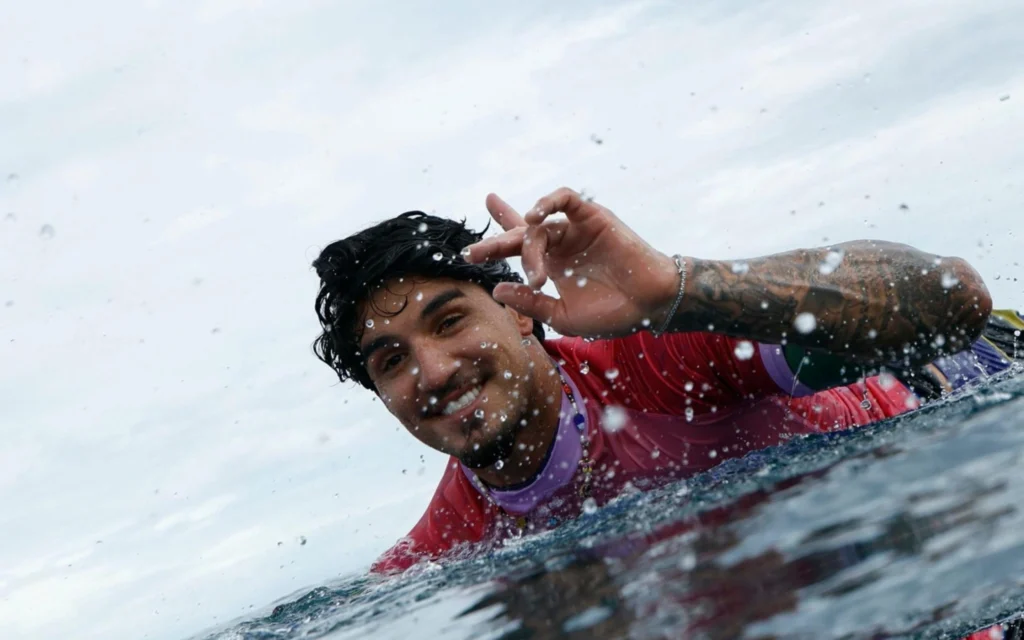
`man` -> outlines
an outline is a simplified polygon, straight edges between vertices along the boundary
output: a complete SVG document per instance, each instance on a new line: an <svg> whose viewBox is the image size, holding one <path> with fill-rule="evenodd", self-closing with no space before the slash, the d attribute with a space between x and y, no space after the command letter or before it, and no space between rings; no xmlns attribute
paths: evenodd
<svg viewBox="0 0 1024 640"><path fill-rule="evenodd" d="M315 305L323 330L314 350L344 381L350 379L375 392L414 437L451 457L429 507L411 532L373 565L373 572L392 573L468 544L545 530L609 500L629 486L640 488L690 475L797 434L848 428L902 413L977 376L1006 368L1015 353L1013 330L1024 325L1015 314L992 314L990 295L976 271L964 259L933 256L904 245L870 240L727 262L664 255L647 244L609 210L566 188L544 197L523 217L493 194L486 207L505 232L487 240L458 223L417 212L405 213L326 247L314 263L322 284ZM504 259L519 255L530 282L525 285ZM550 277L560 298L538 291ZM546 340L542 322L567 338Z"/></svg>

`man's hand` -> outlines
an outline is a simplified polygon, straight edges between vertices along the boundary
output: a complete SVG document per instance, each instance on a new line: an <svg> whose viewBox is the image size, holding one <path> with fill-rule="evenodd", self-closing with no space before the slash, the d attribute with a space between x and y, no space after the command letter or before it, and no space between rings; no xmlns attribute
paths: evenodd
<svg viewBox="0 0 1024 640"><path fill-rule="evenodd" d="M689 258L685 295L667 330L675 332L706 331L837 356L865 369L881 366L913 367L969 347L982 331L993 304L981 277L965 260L928 254L906 245L864 239L816 249L803 249L742 261L718 261ZM497 300L546 323L565 336L614 337L662 325L678 290L679 278L673 261L644 242L608 209L586 200L567 188L542 198L523 218L495 195L488 196L487 209L506 231L469 247L468 261L475 262L521 255L531 286L502 283L493 292ZM535 290L552 278L561 298L553 298ZM567 218L549 221L549 215L564 212Z"/></svg>
<svg viewBox="0 0 1024 640"><path fill-rule="evenodd" d="M673 259L655 250L606 208L587 200L571 189L562 188L541 199L524 217L494 194L487 196L486 204L489 212L505 231L467 247L466 260L473 263L520 256L530 284L501 283L493 291L496 300L547 324L562 335L602 338L616 337L659 325L678 291L679 277ZM549 278L554 283L560 297L552 297L538 291ZM565 219L547 219L556 213L565 213Z"/></svg>

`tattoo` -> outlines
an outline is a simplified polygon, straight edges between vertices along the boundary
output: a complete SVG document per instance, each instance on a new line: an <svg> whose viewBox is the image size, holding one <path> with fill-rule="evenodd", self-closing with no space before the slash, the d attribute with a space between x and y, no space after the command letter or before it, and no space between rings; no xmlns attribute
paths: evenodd
<svg viewBox="0 0 1024 640"><path fill-rule="evenodd" d="M979 337L992 308L991 298L979 274L961 258L941 258L902 244L877 241L855 241L824 248L792 251L743 261L716 261L692 259L684 299L670 329L674 331L711 331L768 343L794 345L812 352L825 351L864 366L918 366L941 355L966 349Z"/></svg>

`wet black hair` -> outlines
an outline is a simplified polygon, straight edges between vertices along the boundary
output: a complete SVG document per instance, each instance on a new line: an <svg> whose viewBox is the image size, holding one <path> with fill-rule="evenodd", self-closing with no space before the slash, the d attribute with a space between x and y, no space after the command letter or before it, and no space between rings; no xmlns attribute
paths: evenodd
<svg viewBox="0 0 1024 640"><path fill-rule="evenodd" d="M467 228L465 223L430 215L420 211L408 211L326 246L312 264L321 281L314 307L323 332L313 343L313 350L317 357L333 369L342 382L353 380L371 391L377 391L367 371L359 349L363 328L356 325L361 302L370 301L375 288L393 279L404 278L448 278L478 284L490 294L499 282L524 282L504 259L474 265L466 262L460 252L466 246L479 241L487 230L475 232ZM544 341L544 329L540 322L534 321L533 333L539 340Z"/></svg>

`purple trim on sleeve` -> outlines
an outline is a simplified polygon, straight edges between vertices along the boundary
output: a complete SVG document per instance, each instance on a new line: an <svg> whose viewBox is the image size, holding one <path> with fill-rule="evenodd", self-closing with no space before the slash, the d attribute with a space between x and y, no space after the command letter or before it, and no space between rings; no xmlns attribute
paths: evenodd
<svg viewBox="0 0 1024 640"><path fill-rule="evenodd" d="M544 468L526 487L511 491L486 489L496 504L510 514L521 515L533 511L537 506L571 481L577 470L582 453L580 435L572 421L574 410L564 391L562 395L561 412L562 416L552 449ZM464 473L474 487L481 489L474 481L474 474L470 469L460 463ZM563 374L577 398L581 397L575 384L568 375Z"/></svg>
<svg viewBox="0 0 1024 640"><path fill-rule="evenodd" d="M985 339L981 338L972 345L971 349L948 356L938 358L932 363L944 374L954 390L976 380L986 378L1010 367L1010 362L1005 358L1003 353L996 348Z"/></svg>
<svg viewBox="0 0 1024 640"><path fill-rule="evenodd" d="M813 395L817 392L799 381L793 373L783 353L782 347L778 345L759 343L759 351L766 370L779 389L793 397L803 397Z"/></svg>

